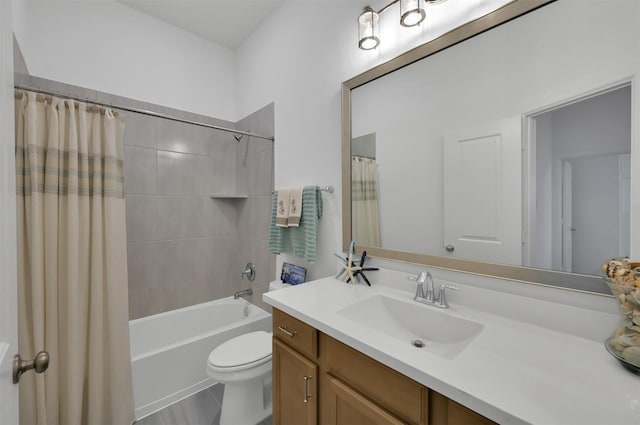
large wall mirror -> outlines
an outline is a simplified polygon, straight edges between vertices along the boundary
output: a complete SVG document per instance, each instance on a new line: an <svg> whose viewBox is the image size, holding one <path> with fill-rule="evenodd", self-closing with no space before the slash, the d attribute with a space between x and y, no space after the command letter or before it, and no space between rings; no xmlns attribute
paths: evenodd
<svg viewBox="0 0 640 425"><path fill-rule="evenodd" d="M631 238L633 228L638 230L640 201L636 164L639 158L635 131L640 121L632 111L638 97L635 78L640 68L640 1L517 0L481 18L343 83L343 242L345 250L351 239L373 256L515 280L603 294L610 293L600 277L600 264L608 258L640 253L640 238Z"/></svg>

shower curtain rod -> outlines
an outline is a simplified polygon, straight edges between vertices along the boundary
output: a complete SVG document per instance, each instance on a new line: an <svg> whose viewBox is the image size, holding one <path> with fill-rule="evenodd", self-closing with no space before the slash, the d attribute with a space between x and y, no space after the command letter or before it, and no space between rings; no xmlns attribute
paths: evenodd
<svg viewBox="0 0 640 425"><path fill-rule="evenodd" d="M220 126L179 118L147 110L127 107L100 102L62 94L42 89L37 89L18 85L14 85L15 89L30 91L46 95L52 96L84 102L99 106L112 108L128 112L132 112L159 118L205 127L228 132L234 133L234 138L239 142L242 136L236 136L238 135L254 137L267 140L274 142L275 138L272 136L265 136L250 132L228 128Z"/></svg>

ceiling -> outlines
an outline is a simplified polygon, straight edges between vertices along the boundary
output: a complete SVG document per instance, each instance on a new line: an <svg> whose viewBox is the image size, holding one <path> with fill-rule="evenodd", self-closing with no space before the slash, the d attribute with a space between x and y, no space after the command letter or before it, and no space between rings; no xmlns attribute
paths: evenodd
<svg viewBox="0 0 640 425"><path fill-rule="evenodd" d="M235 50L260 24L283 0L138 0L117 0L121 3L166 22L196 34L204 38L231 49Z"/></svg>

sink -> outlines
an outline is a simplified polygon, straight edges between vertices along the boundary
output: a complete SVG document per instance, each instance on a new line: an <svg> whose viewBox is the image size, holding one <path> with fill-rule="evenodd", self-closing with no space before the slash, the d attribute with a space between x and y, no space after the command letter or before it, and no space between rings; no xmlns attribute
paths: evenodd
<svg viewBox="0 0 640 425"><path fill-rule="evenodd" d="M482 324L452 315L445 310L441 310L410 300L402 300L381 295L376 295L346 307L337 313L374 331L382 333L416 349L426 350L446 358L454 358L484 329ZM414 343L416 340L422 343Z"/></svg>

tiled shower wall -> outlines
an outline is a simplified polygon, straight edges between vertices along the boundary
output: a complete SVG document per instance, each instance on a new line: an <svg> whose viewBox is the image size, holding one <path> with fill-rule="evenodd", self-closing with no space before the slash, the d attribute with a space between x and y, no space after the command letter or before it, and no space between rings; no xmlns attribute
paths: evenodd
<svg viewBox="0 0 640 425"><path fill-rule="evenodd" d="M252 302L269 309L260 299L275 274L275 258L266 249L274 178L273 142L246 136L237 143L232 133L126 111L124 158L128 248L129 312L130 320L231 295L238 290L253 287ZM274 105L270 104L237 123L233 123L48 80L29 75L26 66L16 66L16 84L100 102L151 111L188 120L248 131L269 136L274 135ZM256 281L241 280L241 273L248 262L254 262L256 269ZM245 199L211 198L220 194L245 194Z"/></svg>
<svg viewBox="0 0 640 425"><path fill-rule="evenodd" d="M266 250L273 178L273 142L245 136L237 143L232 133L132 113L128 113L125 134L125 190L127 205L127 217L130 319L136 318L228 296L241 289L254 287L256 302L261 299L259 293L274 273L274 258ZM273 134L273 103L240 122L238 127L262 134ZM253 283L241 279L241 273L249 261L256 265L257 277ZM247 199L214 198L210 195L247 194Z"/></svg>

